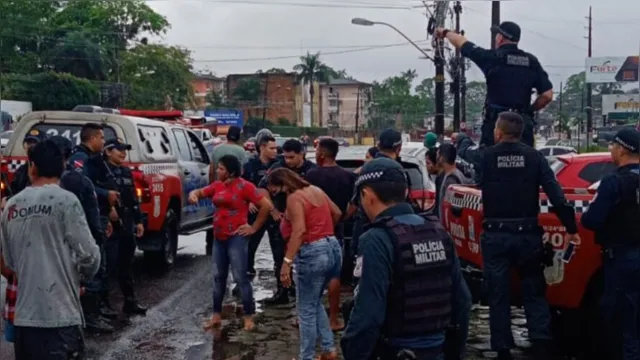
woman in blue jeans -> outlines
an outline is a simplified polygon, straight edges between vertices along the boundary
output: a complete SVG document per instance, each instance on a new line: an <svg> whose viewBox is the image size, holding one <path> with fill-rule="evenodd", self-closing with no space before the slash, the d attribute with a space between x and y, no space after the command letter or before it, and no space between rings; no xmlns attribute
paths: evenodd
<svg viewBox="0 0 640 360"><path fill-rule="evenodd" d="M323 294L330 280L340 275L342 252L341 247L334 235L334 229L341 216L341 212L321 189L311 185L290 169L280 168L270 173L267 179L269 191L273 193L287 193L287 205L280 228L283 237L287 242L287 248L280 276L284 286L288 288L291 284L290 274L293 265L296 287L296 301L300 338L300 351L299 360L312 360L315 356L315 346L319 335L321 339L321 360L332 360L337 358L333 334L322 299Z"/></svg>
<svg viewBox="0 0 640 360"><path fill-rule="evenodd" d="M189 195L189 202L193 204L198 202L202 198L210 197L216 208L213 221L215 235L212 249L214 286L213 293L213 317L203 326L207 329L219 326L221 322L222 304L227 287L228 271L231 266L233 277L240 290L242 300L244 316L244 329L248 331L254 329L253 316L255 309L250 279L247 274L248 260L248 243L250 236L262 226L267 218L272 207L271 203L257 189L252 183L240 178L242 168L240 162L235 156L227 155L219 159L217 167L217 180L205 188L194 190ZM253 225L248 225L249 204L254 204L260 209Z"/></svg>

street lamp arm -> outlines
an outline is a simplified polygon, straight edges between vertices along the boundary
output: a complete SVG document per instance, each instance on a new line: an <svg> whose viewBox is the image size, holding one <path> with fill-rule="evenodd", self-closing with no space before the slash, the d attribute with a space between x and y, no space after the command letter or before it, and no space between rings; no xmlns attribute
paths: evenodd
<svg viewBox="0 0 640 360"><path fill-rule="evenodd" d="M388 23L384 22L373 22L374 24L383 25L389 27L395 31L399 34L404 38L419 51L428 59L433 60L431 61L435 60L421 48L413 41L401 31L399 29L392 25Z"/></svg>

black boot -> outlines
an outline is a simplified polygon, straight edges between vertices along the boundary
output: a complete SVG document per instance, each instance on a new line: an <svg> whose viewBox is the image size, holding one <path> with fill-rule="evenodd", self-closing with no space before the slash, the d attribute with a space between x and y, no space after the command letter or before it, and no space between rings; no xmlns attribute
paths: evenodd
<svg viewBox="0 0 640 360"><path fill-rule="evenodd" d="M81 302L85 318L86 330L91 333L111 333L115 331L112 325L108 323L108 321L100 315L99 308L100 301L98 297L92 294L88 294L81 297Z"/></svg>
<svg viewBox="0 0 640 360"><path fill-rule="evenodd" d="M131 300L125 300L123 307L123 312L127 315L129 316L134 315L146 316L147 310L147 308L140 305L137 301L133 300L129 299Z"/></svg>
<svg viewBox="0 0 640 360"><path fill-rule="evenodd" d="M267 305L279 305L288 304L289 302L288 289L286 289L282 287L280 287L274 294L271 298L265 299L264 303Z"/></svg>
<svg viewBox="0 0 640 360"><path fill-rule="evenodd" d="M118 315L118 312L113 309L108 298L108 296L102 296L100 301L99 312L102 316L108 319L117 319Z"/></svg>

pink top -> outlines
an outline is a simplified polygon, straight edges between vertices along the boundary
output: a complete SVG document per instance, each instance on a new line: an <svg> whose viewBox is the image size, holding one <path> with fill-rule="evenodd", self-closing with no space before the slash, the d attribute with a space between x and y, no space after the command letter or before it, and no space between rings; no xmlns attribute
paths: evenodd
<svg viewBox="0 0 640 360"><path fill-rule="evenodd" d="M301 197L303 202L305 221L305 228L306 230L303 236L303 243L310 243L334 235L334 226L330 207L328 201L325 199L321 205L316 206L309 201L304 194ZM290 221L286 217L281 220L280 229L281 233L284 239L289 239L292 234L292 226Z"/></svg>

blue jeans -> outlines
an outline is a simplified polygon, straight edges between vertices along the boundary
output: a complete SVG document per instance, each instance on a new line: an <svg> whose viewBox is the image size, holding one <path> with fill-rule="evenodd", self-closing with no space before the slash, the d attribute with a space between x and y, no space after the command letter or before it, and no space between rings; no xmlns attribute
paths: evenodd
<svg viewBox="0 0 640 360"><path fill-rule="evenodd" d="M247 270L248 254L248 238L236 235L226 240L214 239L212 256L213 262L213 312L219 315L222 311L222 306L227 286L227 280L229 272L229 267L231 267L233 278L240 290L242 301L244 315L253 315L255 312L255 307L252 288Z"/></svg>
<svg viewBox="0 0 640 360"><path fill-rule="evenodd" d="M550 320L551 322L549 307L545 296L546 284L543 272L542 263L543 243L540 235L483 232L481 236L481 248L484 265L483 270L487 288L488 300L490 308L490 321L491 344L493 350L498 351L510 349L514 343L511 329L510 308L510 293L511 269L515 267L518 271L521 281L523 300L530 340L551 340Z"/></svg>
<svg viewBox="0 0 640 360"><path fill-rule="evenodd" d="M615 355L614 359L635 360L640 359L640 254L640 249L636 248L621 247L607 250L613 252L613 259L605 256L603 264L604 272L604 289L601 304L607 329L606 333L610 335L610 347ZM624 354L620 358L620 353Z"/></svg>
<svg viewBox="0 0 640 360"><path fill-rule="evenodd" d="M302 245L295 259L294 272L296 287L296 303L299 323L300 343L300 351L299 360L312 360L315 356L315 347L318 335L321 337L321 348L323 353L334 352L335 348L334 338L326 311L322 301L323 292L337 268L339 273L342 255L340 245L334 237L329 237L314 242Z"/></svg>

